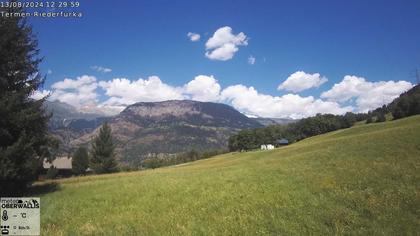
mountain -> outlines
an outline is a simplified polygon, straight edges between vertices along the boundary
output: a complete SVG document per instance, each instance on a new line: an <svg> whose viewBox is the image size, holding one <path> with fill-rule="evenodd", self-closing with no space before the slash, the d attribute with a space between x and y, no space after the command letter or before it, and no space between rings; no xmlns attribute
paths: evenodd
<svg viewBox="0 0 420 236"><path fill-rule="evenodd" d="M129 106L119 114L109 120L109 124L116 140L117 149L116 150L118 159L123 162L128 163L138 163L146 158L157 154L164 155L170 155L191 150L192 149L199 151L227 148L227 142L229 137L242 129L262 127L261 124L247 117L228 105L208 102L202 102L187 100L172 100L161 102L141 102ZM98 133L98 127L95 131L85 135L71 142L71 146L86 145Z"/></svg>
<svg viewBox="0 0 420 236"><path fill-rule="evenodd" d="M280 125L292 123L299 121L296 119L278 118L267 118L257 117L255 118L250 118L253 120L259 123L264 126L276 125Z"/></svg>
<svg viewBox="0 0 420 236"><path fill-rule="evenodd" d="M64 155L71 151L72 147L70 144L72 140L76 139L93 131L104 122L110 119L109 117L104 117L103 114L88 113L84 113L80 112L74 107L66 103L61 102L57 101L44 101L44 107L47 113L52 114L49 123L49 129L52 134L61 141L61 151L63 155Z"/></svg>

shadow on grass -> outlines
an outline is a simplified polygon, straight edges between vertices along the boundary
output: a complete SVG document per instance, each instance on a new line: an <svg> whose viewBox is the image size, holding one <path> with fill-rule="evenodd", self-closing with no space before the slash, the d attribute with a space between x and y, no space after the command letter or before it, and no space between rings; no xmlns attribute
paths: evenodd
<svg viewBox="0 0 420 236"><path fill-rule="evenodd" d="M24 196L38 196L53 192L60 190L60 188L59 184L55 183L43 183L41 184L37 184L33 185L26 190L28 191L25 191Z"/></svg>

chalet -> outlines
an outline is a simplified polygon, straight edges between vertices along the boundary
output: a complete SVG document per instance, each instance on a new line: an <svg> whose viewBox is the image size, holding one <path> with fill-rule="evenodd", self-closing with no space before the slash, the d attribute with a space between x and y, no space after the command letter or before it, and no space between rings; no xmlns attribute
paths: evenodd
<svg viewBox="0 0 420 236"><path fill-rule="evenodd" d="M71 176L72 174L72 158L70 157L58 157L52 161L52 163L49 162L45 160L44 161L43 165L44 173L46 173L48 169L52 166L54 166L58 171L58 175L61 176Z"/></svg>

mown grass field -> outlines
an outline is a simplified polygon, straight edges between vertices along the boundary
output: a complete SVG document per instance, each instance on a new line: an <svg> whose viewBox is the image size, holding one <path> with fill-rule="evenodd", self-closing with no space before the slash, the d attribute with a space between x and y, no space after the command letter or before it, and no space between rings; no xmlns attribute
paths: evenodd
<svg viewBox="0 0 420 236"><path fill-rule="evenodd" d="M320 235L343 234L372 235L418 235L420 231L420 115L410 118L378 124L362 125L310 138L289 146L270 151L258 151L243 153L229 153L212 158L178 166L145 171L65 179L57 181L59 190L41 195L41 223L42 235L222 235Z"/></svg>

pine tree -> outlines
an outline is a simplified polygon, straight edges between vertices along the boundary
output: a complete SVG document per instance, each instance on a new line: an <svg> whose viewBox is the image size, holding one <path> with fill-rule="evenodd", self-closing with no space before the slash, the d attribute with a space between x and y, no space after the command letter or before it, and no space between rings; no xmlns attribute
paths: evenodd
<svg viewBox="0 0 420 236"><path fill-rule="evenodd" d="M35 180L45 158L52 159L52 146L57 147L58 143L49 137L47 131L47 124L49 117L44 111L42 106L45 99L35 100L29 98L42 84L44 79L40 74L38 70L38 66L41 61L37 47L37 42L32 34L31 27L26 23L24 19L17 17L0 17L0 183L2 195L17 195L23 191L31 181ZM16 8L0 8L0 11L12 13L22 11Z"/></svg>
<svg viewBox="0 0 420 236"><path fill-rule="evenodd" d="M79 147L75 152L73 155L72 160L72 172L77 175L80 175L85 174L86 170L87 169L89 165L89 161L88 152L86 148L84 147Z"/></svg>
<svg viewBox="0 0 420 236"><path fill-rule="evenodd" d="M98 136L94 138L92 145L91 155L90 162L90 167L97 173L108 173L117 171L117 164L114 155L114 149L115 149L111 132L111 129L106 121L100 129Z"/></svg>

